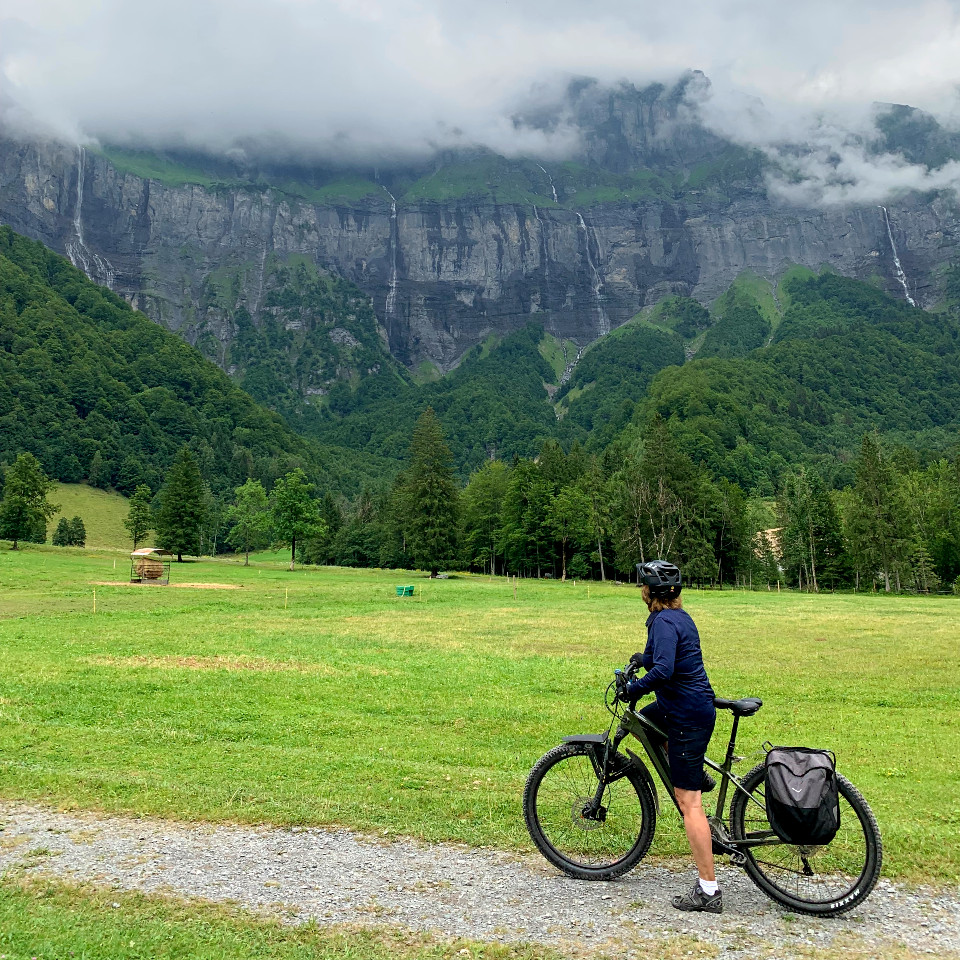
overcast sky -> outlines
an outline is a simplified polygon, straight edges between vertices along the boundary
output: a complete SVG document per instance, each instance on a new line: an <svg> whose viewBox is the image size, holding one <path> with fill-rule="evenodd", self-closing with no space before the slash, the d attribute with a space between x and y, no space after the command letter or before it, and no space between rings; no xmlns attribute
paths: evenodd
<svg viewBox="0 0 960 960"><path fill-rule="evenodd" d="M713 96L703 115L718 131L769 150L783 139L821 140L824 151L842 147L852 182L874 184L863 194L830 195L826 186L819 199L872 199L877 186L857 164L873 165L845 142L845 131L863 129L874 101L908 103L928 110L955 126L960 118L960 0L817 0L800 4L771 0L689 0L685 3L641 0L472 0L163 0L0 0L0 107L7 125L38 124L63 137L184 143L222 151L251 138L288 145L301 153L385 159L391 154L458 142L482 143L502 152L553 156L571 145L562 133L552 141L512 125L510 116L532 98L549 98L576 74L607 81L670 81L691 67L704 71L713 83ZM880 180L922 186L923 172L890 161ZM808 176L822 178L816 151ZM955 169L934 174L953 184Z"/></svg>

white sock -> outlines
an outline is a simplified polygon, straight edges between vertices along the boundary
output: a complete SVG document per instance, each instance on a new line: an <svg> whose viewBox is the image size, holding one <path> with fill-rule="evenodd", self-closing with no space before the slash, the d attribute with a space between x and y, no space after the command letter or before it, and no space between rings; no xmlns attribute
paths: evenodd
<svg viewBox="0 0 960 960"><path fill-rule="evenodd" d="M719 889L717 881L710 881L699 877L699 884L704 893L709 896L713 896L716 895Z"/></svg>

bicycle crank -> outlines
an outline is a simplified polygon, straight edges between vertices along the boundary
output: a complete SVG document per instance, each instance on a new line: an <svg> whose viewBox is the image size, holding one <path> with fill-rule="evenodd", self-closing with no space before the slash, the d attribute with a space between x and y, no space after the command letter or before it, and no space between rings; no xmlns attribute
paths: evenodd
<svg viewBox="0 0 960 960"><path fill-rule="evenodd" d="M747 861L744 854L731 844L729 833L723 821L715 817L710 817L709 821L711 832L713 853L716 854L729 856L731 864L738 867L743 867Z"/></svg>

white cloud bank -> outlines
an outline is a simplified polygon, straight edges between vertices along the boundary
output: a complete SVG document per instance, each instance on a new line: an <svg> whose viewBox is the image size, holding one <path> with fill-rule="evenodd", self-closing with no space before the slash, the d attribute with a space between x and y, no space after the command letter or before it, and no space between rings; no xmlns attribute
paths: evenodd
<svg viewBox="0 0 960 960"><path fill-rule="evenodd" d="M944 0L778 3L767 0L693 0L685 4L625 0L595 4L566 0L339 0L0 0L0 108L5 126L47 130L63 137L192 146L217 151L256 141L301 156L380 160L458 144L482 144L505 154L557 155L573 148L571 129L545 132L516 127L510 117L533 96L555 96L572 76L587 75L603 81L670 82L692 67L710 76L714 92L701 109L704 122L731 138L784 159L784 143L806 143L811 149L794 163L795 176L772 185L786 198L800 202L879 202L892 191L958 184L956 162L932 172L894 157L872 157L863 149L861 135L870 133L873 101L910 103L953 125L960 117L960 3Z"/></svg>

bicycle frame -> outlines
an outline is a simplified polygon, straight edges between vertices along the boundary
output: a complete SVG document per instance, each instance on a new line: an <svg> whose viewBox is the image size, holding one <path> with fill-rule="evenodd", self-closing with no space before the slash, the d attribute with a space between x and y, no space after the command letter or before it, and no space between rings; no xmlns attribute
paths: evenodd
<svg viewBox="0 0 960 960"><path fill-rule="evenodd" d="M627 774L622 764L613 770L611 765L623 740L631 735L641 743L653 767L678 811L682 816L670 775L666 753L654 743L652 736L665 741L668 735L641 713L635 711L635 703L625 710L613 740L604 735L605 749L598 773L599 783L592 805L595 811L601 810L602 796L607 784ZM781 840L771 831L762 831L743 839L731 838L725 822L724 812L730 787L743 793L749 801L762 808L762 804L744 788L740 779L731 772L732 765L740 759L734 753L740 717L735 715L724 760L721 765L705 757L705 764L721 776L714 815L709 817L715 852L727 854L739 865L743 859L742 848L779 844ZM626 749L632 761L645 769L645 765L633 752Z"/></svg>

